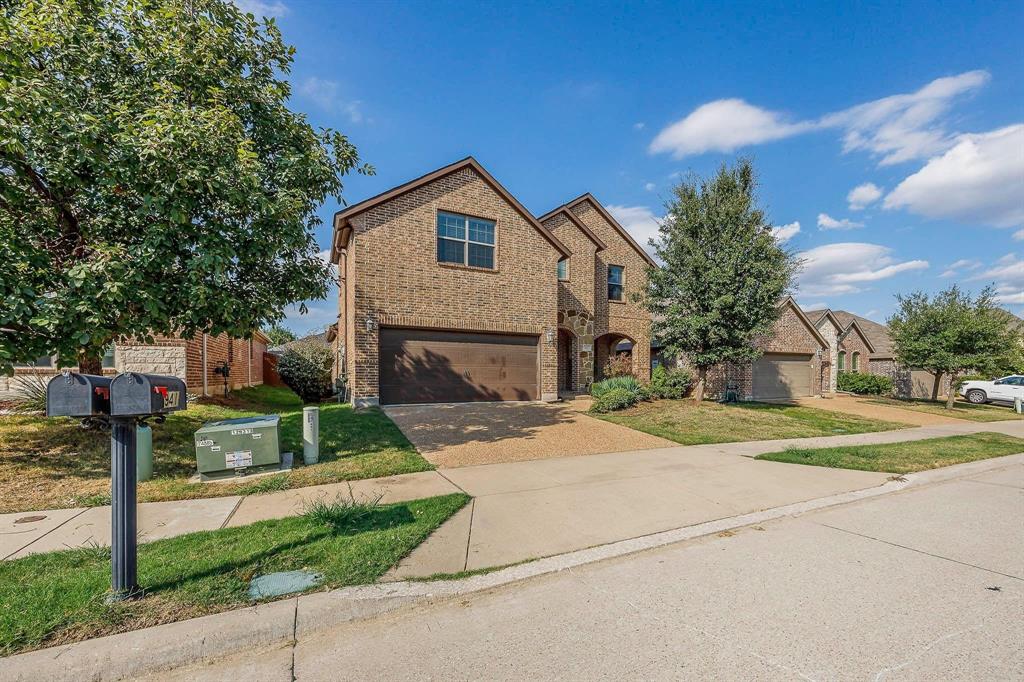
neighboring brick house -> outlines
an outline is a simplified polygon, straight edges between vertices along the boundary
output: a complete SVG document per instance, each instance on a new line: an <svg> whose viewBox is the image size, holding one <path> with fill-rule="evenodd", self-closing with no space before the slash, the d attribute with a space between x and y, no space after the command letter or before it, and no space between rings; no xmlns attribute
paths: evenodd
<svg viewBox="0 0 1024 682"><path fill-rule="evenodd" d="M645 378L650 372L650 314L639 302L647 286L647 270L657 264L592 195L587 193L539 218L569 249L571 256L559 263L558 279L559 369L559 389L566 392L584 392L593 381L603 379L603 369L611 355L630 354L634 375Z"/></svg>
<svg viewBox="0 0 1024 682"><path fill-rule="evenodd" d="M106 375L128 371L177 376L185 380L188 391L198 395L217 395L223 390L224 378L213 370L225 362L231 367L229 379L233 388L263 384L263 358L269 340L262 332L256 331L251 339L236 339L224 334L215 336L204 334L190 340L174 336L155 336L153 343L137 343L115 344L102 359L103 370ZM54 376L63 369L77 371L77 367L57 367L55 358L43 357L31 366L16 366L14 377L0 377L0 399L16 397L21 378L30 376L45 377Z"/></svg>
<svg viewBox="0 0 1024 682"><path fill-rule="evenodd" d="M335 214L332 259L339 271L339 315L337 328L331 332L341 374L355 404L445 402L488 400L557 400L560 392L585 392L613 353L629 354L638 376L649 374L650 317L636 299L646 286L646 270L655 263L591 194L585 194L537 219L470 156Z"/></svg>
<svg viewBox="0 0 1024 682"><path fill-rule="evenodd" d="M708 398L722 398L731 390L739 400L769 400L822 395L823 385L826 390L829 384L828 363L829 343L790 296L778 303L779 313L772 333L755 342L763 354L752 362L721 364L708 369L705 393ZM689 366L685 358L681 358L676 364L683 367Z"/></svg>
<svg viewBox="0 0 1024 682"><path fill-rule="evenodd" d="M835 326L839 331L839 343L833 347L833 365L836 369L835 376L842 372L855 371L887 376L893 380L896 396L911 398L931 398L933 393L935 380L934 374L919 368L908 368L897 363L894 354L891 340L887 326L843 310L826 310L807 311L808 317L815 321L818 328ZM948 375L940 381L939 395L945 395L950 387ZM837 389L833 376L833 391Z"/></svg>

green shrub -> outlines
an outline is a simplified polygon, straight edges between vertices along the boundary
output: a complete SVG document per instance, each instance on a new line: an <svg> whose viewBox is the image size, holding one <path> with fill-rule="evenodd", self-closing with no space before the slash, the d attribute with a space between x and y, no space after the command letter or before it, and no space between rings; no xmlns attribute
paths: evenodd
<svg viewBox="0 0 1024 682"><path fill-rule="evenodd" d="M857 394L876 395L891 394L895 385L892 379L886 376L856 372L843 372L838 375L837 386L839 390L851 392Z"/></svg>
<svg viewBox="0 0 1024 682"><path fill-rule="evenodd" d="M653 369L650 390L653 397L661 399L681 399L686 395L692 383L692 376L689 371L681 369L669 369L661 364Z"/></svg>
<svg viewBox="0 0 1024 682"><path fill-rule="evenodd" d="M605 379L594 383L591 387L591 394L595 399L614 389L623 389L633 393L638 393L641 389L641 383L633 376L630 375L626 376L617 376Z"/></svg>
<svg viewBox="0 0 1024 682"><path fill-rule="evenodd" d="M627 354L623 353L610 356L603 368L603 374L607 377L634 376L632 366L632 357Z"/></svg>
<svg viewBox="0 0 1024 682"><path fill-rule="evenodd" d="M280 379L306 403L318 402L333 394L332 376L333 350L329 345L312 341L300 341L290 345L279 358L277 368Z"/></svg>
<svg viewBox="0 0 1024 682"><path fill-rule="evenodd" d="M11 401L14 412L24 414L41 413L46 411L46 391L50 376L26 375L15 378L11 383L15 395Z"/></svg>
<svg viewBox="0 0 1024 682"><path fill-rule="evenodd" d="M590 411L597 413L605 413L625 409L637 404L640 400L637 393L624 388L612 388L594 399Z"/></svg>

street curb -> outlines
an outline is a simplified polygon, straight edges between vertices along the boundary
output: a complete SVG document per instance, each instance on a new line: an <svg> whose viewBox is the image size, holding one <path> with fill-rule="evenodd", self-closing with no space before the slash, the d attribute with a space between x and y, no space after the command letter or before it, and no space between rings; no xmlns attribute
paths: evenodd
<svg viewBox="0 0 1024 682"><path fill-rule="evenodd" d="M309 594L255 606L67 645L63 645L0 659L0 682L27 682L40 679L100 682L127 679L236 654L250 649L297 641L307 635L358 620L373 618L405 607L491 589L532 578L722 532L1013 466L1024 463L1024 453L916 473L888 481L881 485L670 530L536 560L489 573L458 580L427 582L410 581L367 585Z"/></svg>

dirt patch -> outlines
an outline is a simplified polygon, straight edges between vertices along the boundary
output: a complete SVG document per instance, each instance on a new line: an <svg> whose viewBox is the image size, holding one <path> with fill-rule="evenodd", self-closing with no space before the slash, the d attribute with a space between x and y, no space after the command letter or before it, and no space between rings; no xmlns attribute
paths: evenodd
<svg viewBox="0 0 1024 682"><path fill-rule="evenodd" d="M869 418L903 423L918 426L928 426L955 423L969 423L965 420L941 415L932 414L891 406L872 404L868 399L842 395L838 395L832 398L801 398L796 402L803 406L827 410Z"/></svg>
<svg viewBox="0 0 1024 682"><path fill-rule="evenodd" d="M444 404L388 407L385 411L424 457L437 467L453 467L667 447L676 445L667 440L618 425L595 419L564 405L531 403L476 403L472 404Z"/></svg>

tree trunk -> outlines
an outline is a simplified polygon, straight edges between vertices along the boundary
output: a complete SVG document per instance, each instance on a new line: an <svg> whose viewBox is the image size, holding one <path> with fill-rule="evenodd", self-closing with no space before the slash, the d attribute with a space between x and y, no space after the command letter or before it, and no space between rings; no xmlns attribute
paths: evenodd
<svg viewBox="0 0 1024 682"><path fill-rule="evenodd" d="M700 405L704 398L706 379L707 371L707 367L697 367L697 380L693 394L695 403Z"/></svg>
<svg viewBox="0 0 1024 682"><path fill-rule="evenodd" d="M98 375L102 375L102 358L97 355L87 353L83 351L79 355L78 361L79 373L83 374Z"/></svg>
<svg viewBox="0 0 1024 682"><path fill-rule="evenodd" d="M955 388L958 377L956 373L951 373L950 378L950 388L949 388L946 402L945 409L950 410L954 407L956 392Z"/></svg>
<svg viewBox="0 0 1024 682"><path fill-rule="evenodd" d="M934 401L938 400L939 390L940 390L941 382L943 376L943 372L936 372L934 382L932 394L932 400Z"/></svg>

